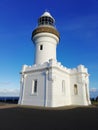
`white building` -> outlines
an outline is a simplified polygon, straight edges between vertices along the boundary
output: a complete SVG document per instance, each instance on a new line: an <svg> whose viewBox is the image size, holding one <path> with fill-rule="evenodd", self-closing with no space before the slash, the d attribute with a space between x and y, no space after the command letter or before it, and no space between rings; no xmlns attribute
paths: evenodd
<svg viewBox="0 0 98 130"><path fill-rule="evenodd" d="M24 65L21 72L20 91L20 95L19 104L24 105L42 106L49 107L54 107L72 105L87 105L91 104L89 94L89 75L87 69L83 65L79 65L78 67L73 69L69 69L61 65L61 63L57 62L56 55L56 48L59 41L60 36L58 31L56 30L55 25L55 21L53 17L51 16L49 12L45 12L38 20L38 26L32 33L32 41L34 42L35 48L35 65L31 66Z"/></svg>

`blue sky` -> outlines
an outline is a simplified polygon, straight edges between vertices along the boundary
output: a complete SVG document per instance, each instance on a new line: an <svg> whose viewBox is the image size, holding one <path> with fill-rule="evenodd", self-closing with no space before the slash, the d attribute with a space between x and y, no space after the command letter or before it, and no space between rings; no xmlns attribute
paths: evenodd
<svg viewBox="0 0 98 130"><path fill-rule="evenodd" d="M62 63L65 66L69 68L74 68L81 64L86 65L84 66L88 68L88 71L90 75L90 88L91 96L95 96L98 95L98 0L58 0L56 1L50 0L0 0L0 96L9 95L14 95L12 96L19 95L19 93L20 85L19 87L20 80L20 76L19 72L20 72L23 64L32 65L34 62L34 46L32 43L31 38L31 34L33 30L37 25L37 19L42 15L45 10L48 10L55 19L56 21L56 26L58 30L60 33L60 42L57 49L57 57L58 61Z"/></svg>

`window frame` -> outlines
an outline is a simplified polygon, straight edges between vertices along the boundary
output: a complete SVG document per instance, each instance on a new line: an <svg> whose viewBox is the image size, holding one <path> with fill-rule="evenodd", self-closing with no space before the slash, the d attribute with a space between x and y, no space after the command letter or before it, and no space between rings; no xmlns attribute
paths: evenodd
<svg viewBox="0 0 98 130"><path fill-rule="evenodd" d="M78 85L76 84L74 84L74 95L78 95Z"/></svg>
<svg viewBox="0 0 98 130"><path fill-rule="evenodd" d="M62 94L65 94L65 80L62 80Z"/></svg>
<svg viewBox="0 0 98 130"><path fill-rule="evenodd" d="M33 95L37 95L38 89L38 81L36 79L32 81L32 87L31 90L32 88L31 93Z"/></svg>

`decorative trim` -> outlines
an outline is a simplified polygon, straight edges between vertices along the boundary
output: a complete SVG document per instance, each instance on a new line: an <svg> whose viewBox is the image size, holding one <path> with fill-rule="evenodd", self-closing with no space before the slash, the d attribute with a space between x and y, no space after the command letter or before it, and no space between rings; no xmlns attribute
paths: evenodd
<svg viewBox="0 0 98 130"><path fill-rule="evenodd" d="M55 34L60 40L60 36L59 33L55 28L47 27L39 27L35 29L32 33L32 39L33 37L33 36L39 33L47 32L50 33Z"/></svg>

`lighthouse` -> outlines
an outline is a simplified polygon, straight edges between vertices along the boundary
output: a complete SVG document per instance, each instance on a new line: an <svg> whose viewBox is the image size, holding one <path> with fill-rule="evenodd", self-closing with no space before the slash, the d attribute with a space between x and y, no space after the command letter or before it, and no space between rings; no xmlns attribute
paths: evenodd
<svg viewBox="0 0 98 130"><path fill-rule="evenodd" d="M37 28L34 29L32 33L32 41L35 47L34 62L33 66L23 65L22 69L20 73L21 74L20 85L20 93L19 104L24 105L40 106L49 107L55 107L73 105L83 105L87 106L91 104L90 100L89 91L89 78L88 69L83 65L79 65L75 68L70 69L64 66L59 62L58 63L56 53L57 44L58 44L60 39L60 35L58 31L55 26L55 22L56 22L54 18L49 12L45 11L38 19L38 24Z"/></svg>
<svg viewBox="0 0 98 130"><path fill-rule="evenodd" d="M33 31L32 36L32 40L35 46L35 64L41 64L45 62L47 62L50 60L48 59L52 59L56 60L56 48L59 41L59 33L55 27L55 19L51 16L49 12L45 12L38 20L38 27Z"/></svg>

